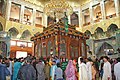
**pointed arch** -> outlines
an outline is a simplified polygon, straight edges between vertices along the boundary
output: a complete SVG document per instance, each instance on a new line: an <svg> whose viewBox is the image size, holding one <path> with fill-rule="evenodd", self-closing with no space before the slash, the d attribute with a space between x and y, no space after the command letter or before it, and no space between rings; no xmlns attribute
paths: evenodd
<svg viewBox="0 0 120 80"><path fill-rule="evenodd" d="M115 31L119 30L118 29L118 26L116 24L112 24L107 28L106 35L107 37L111 37L111 36L115 35Z"/></svg>
<svg viewBox="0 0 120 80"><path fill-rule="evenodd" d="M26 40L24 39L30 39L30 38L32 35L29 30L25 30L22 34L20 39Z"/></svg>
<svg viewBox="0 0 120 80"><path fill-rule="evenodd" d="M119 27L115 24L111 24L107 29L108 30L117 30L118 28Z"/></svg>
<svg viewBox="0 0 120 80"><path fill-rule="evenodd" d="M0 21L0 31L3 31L3 26Z"/></svg>
<svg viewBox="0 0 120 80"><path fill-rule="evenodd" d="M91 36L91 32L88 30L87 29L84 33L85 35L90 36Z"/></svg>
<svg viewBox="0 0 120 80"><path fill-rule="evenodd" d="M19 33L19 32L14 26L12 29L11 27L8 31L9 36L12 38L16 38Z"/></svg>
<svg viewBox="0 0 120 80"><path fill-rule="evenodd" d="M71 24L79 26L79 20L78 13L77 15L74 11L73 14L70 16L71 20Z"/></svg>
<svg viewBox="0 0 120 80"><path fill-rule="evenodd" d="M95 30L94 34L95 33L99 33L103 32L103 29L99 27Z"/></svg>
<svg viewBox="0 0 120 80"><path fill-rule="evenodd" d="M98 39L102 37L103 35L104 37L104 32L102 28L98 27L95 31L93 35L96 39Z"/></svg>

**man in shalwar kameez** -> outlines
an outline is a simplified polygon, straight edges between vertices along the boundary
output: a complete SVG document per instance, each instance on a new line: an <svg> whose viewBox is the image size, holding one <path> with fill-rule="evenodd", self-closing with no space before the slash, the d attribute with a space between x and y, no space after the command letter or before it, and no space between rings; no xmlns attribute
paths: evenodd
<svg viewBox="0 0 120 80"><path fill-rule="evenodd" d="M88 79L91 80L92 80L92 60L93 59L89 58L87 60L86 66L87 64L87 68L88 72L87 70L88 74L87 72L88 76Z"/></svg>
<svg viewBox="0 0 120 80"><path fill-rule="evenodd" d="M84 62L83 58L79 57L78 60L79 73L79 80L88 80L88 76L86 75L88 75L87 71L87 67L85 63Z"/></svg>
<svg viewBox="0 0 120 80"><path fill-rule="evenodd" d="M120 57L118 58L117 59L118 63L116 65L115 63L114 70L114 74L116 78L116 80L120 80Z"/></svg>
<svg viewBox="0 0 120 80"><path fill-rule="evenodd" d="M57 61L53 60L52 65L50 70L50 74L51 80L55 80L55 71L57 68L56 62Z"/></svg>
<svg viewBox="0 0 120 80"><path fill-rule="evenodd" d="M103 61L104 59L103 71L103 75L102 80L112 80L111 65L108 61L109 58L106 56L104 56Z"/></svg>

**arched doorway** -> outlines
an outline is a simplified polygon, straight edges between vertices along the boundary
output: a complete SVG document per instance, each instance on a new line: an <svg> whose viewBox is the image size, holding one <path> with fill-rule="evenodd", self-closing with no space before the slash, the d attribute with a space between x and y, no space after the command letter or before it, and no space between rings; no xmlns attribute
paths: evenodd
<svg viewBox="0 0 120 80"><path fill-rule="evenodd" d="M14 27L12 28L10 28L8 32L8 34L11 38L15 39L19 33L19 31Z"/></svg>
<svg viewBox="0 0 120 80"><path fill-rule="evenodd" d="M26 40L30 40L31 34L29 30L25 30L22 34L21 38L19 39Z"/></svg>
<svg viewBox="0 0 120 80"><path fill-rule="evenodd" d="M84 33L85 35L90 37L92 35L90 31L88 30L87 29Z"/></svg>
<svg viewBox="0 0 120 80"><path fill-rule="evenodd" d="M76 15L75 11L71 16L71 24L74 25L79 26L79 18L77 13Z"/></svg>
<svg viewBox="0 0 120 80"><path fill-rule="evenodd" d="M113 46L106 42L104 42L98 50L97 56L102 56L109 55L113 55L114 54L114 50Z"/></svg>
<svg viewBox="0 0 120 80"><path fill-rule="evenodd" d="M93 35L95 38L96 39L98 39L104 36L104 33L102 28L98 27L95 31Z"/></svg>
<svg viewBox="0 0 120 80"><path fill-rule="evenodd" d="M118 29L118 26L116 24L112 24L107 28L106 35L107 37L111 37L115 35L115 31L119 30Z"/></svg>

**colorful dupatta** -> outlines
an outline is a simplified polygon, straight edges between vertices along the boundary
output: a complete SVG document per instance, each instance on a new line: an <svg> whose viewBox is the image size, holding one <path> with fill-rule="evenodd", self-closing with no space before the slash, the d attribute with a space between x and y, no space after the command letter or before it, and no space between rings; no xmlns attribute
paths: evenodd
<svg viewBox="0 0 120 80"><path fill-rule="evenodd" d="M73 61L71 60L69 60L68 64L65 71L66 76L66 80L77 80L76 77L75 72L75 68L73 64Z"/></svg>

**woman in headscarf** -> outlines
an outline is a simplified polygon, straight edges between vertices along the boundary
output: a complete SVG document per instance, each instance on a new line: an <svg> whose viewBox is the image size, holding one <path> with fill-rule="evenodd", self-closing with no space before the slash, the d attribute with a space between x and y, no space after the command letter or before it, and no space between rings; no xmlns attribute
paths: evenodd
<svg viewBox="0 0 120 80"><path fill-rule="evenodd" d="M76 79L75 70L76 70L73 64L73 61L71 60L69 60L68 64L65 71L66 76L66 80L78 80Z"/></svg>
<svg viewBox="0 0 120 80"><path fill-rule="evenodd" d="M76 60L74 58L73 63L75 69L75 73L77 80L78 80L78 68Z"/></svg>
<svg viewBox="0 0 120 80"><path fill-rule="evenodd" d="M79 57L78 60L79 72L79 80L88 80L88 77L87 74L88 76L87 71L87 67L85 63L84 62L83 58Z"/></svg>

